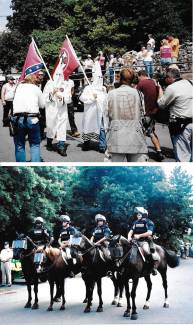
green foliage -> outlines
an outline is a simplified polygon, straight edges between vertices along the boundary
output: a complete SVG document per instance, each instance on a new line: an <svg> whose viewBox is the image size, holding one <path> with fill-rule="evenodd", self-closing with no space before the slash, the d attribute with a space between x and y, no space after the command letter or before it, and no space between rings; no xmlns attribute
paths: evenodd
<svg viewBox="0 0 193 325"><path fill-rule="evenodd" d="M83 228L85 224L93 222L95 214L102 213L110 220L116 217L120 217L123 221L127 222L133 212L134 206L143 206L148 209L150 217L154 222L156 226L156 233L159 243L172 248L176 247L177 238L182 238L191 224L193 212L192 178L179 167L174 169L170 179L166 178L162 167L139 167L49 167L0 167L0 232L1 238L14 238L16 231L25 232L31 227L35 217L40 216L45 219L48 227L52 228L52 223L57 215L68 212L77 226Z"/></svg>
<svg viewBox="0 0 193 325"><path fill-rule="evenodd" d="M157 48L159 49L159 43L162 38L171 33L179 37L181 41L185 39L191 38L192 27L192 0L183 1L179 0L146 0L145 5L143 5L141 0L114 0L113 2L109 0L46 0L42 1L36 0L12 0L12 8L13 12L12 16L8 17L8 25L9 31L7 35L1 35L0 40L3 45L0 49L0 66L4 71L8 69L12 66L16 66L21 69L25 56L26 51L32 34L38 41L38 45L50 68L52 67L57 56L60 46L66 34L69 36L76 51L82 54L91 53L94 57L99 50L103 50L107 55L110 53L124 53L125 51L133 49L138 50L142 44L146 44L148 33L152 33L157 41Z"/></svg>

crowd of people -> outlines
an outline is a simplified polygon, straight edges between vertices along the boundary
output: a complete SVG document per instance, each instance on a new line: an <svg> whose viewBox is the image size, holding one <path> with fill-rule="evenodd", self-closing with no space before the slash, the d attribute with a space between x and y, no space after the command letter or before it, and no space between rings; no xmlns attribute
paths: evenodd
<svg viewBox="0 0 193 325"><path fill-rule="evenodd" d="M161 65L168 64L165 77L166 89L163 93L162 87L153 78L153 55L155 48L155 41L150 34L147 46L142 48L137 58L138 72L134 71L133 67L125 67L123 58L111 54L108 69L105 64L106 59L102 50L94 60L89 53L83 64L87 79L87 85L85 80L79 99L84 105L84 110L82 122L82 151L95 150L105 154L105 159L114 162L144 162L148 161L148 149L146 141L146 136L150 137L155 149L157 161L162 161L164 157L155 128L155 122L163 119L162 115L167 116L168 123L176 161L181 162L189 162L193 160L192 153L192 106L193 102L192 81L182 79L177 64L179 49L179 40L171 36L167 36L162 42L160 53ZM43 72L38 66L36 70L26 70L25 79L16 86L12 76L3 87L1 96L4 109L3 122L4 126L10 125L10 130L14 138L16 162L26 162L25 144L27 135L30 146L31 162L41 162L40 146L41 140L44 136L44 129L46 126L47 150L56 151L63 156L67 156L67 148L66 139L68 117L70 123L71 131L70 135L74 138L80 137L80 133L77 128L75 120L73 100L75 85L73 79L64 77L58 86L50 79L42 90ZM103 75L109 70L109 84L106 88ZM115 81L115 68L117 64L120 69L119 75ZM57 145L53 145L53 141L56 137ZM43 113L46 118L46 124L43 118Z"/></svg>

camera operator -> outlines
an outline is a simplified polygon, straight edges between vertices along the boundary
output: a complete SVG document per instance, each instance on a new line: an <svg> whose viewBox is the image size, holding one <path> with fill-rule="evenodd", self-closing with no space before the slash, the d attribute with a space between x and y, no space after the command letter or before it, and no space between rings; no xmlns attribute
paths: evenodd
<svg viewBox="0 0 193 325"><path fill-rule="evenodd" d="M158 103L160 109L169 109L170 114L169 125L169 129L172 142L174 149L175 157L177 162L193 162L192 149L192 139L193 127L192 118L193 96L193 82L189 80L182 79L180 75L180 71L177 69L168 69L166 76L166 82L168 86L166 89L164 95L160 87L160 92L159 96Z"/></svg>

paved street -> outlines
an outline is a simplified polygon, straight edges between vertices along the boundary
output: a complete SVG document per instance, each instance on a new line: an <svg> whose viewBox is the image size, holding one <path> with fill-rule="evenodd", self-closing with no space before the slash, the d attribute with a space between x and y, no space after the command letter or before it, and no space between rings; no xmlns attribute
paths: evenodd
<svg viewBox="0 0 193 325"><path fill-rule="evenodd" d="M49 287L47 282L39 286L39 296L40 310L23 309L26 300L27 292L25 285L14 285L9 289L0 289L0 316L1 324L12 325L19 325L23 324L36 325L51 325L55 324L59 325L70 324L116 324L135 323L148 324L152 323L157 324L192 324L193 320L193 309L192 305L193 289L192 285L193 281L193 258L185 260L181 260L181 265L175 269L168 269L168 288L170 308L165 310L162 306L164 301L162 285L160 276L152 277L153 287L149 310L142 309L145 300L146 290L145 280L140 279L136 300L137 304L139 317L137 321L133 321L123 318L123 313L125 309L125 297L124 300L124 307L118 308L111 305L113 294L113 288L111 280L107 278L103 279L103 289L104 313L96 313L98 300L96 291L95 289L92 311L90 314L83 313L84 306L82 302L84 298L85 290L84 284L81 278L77 277L74 279L67 279L66 284L66 311L59 311L60 304L54 304L54 312L47 312L49 300Z"/></svg>
<svg viewBox="0 0 193 325"><path fill-rule="evenodd" d="M45 162L104 162L104 154L99 153L95 151L82 152L81 147L81 138L78 139L67 137L67 141L68 147L67 151L68 157L63 157L55 152L48 152L45 147L47 142L44 140L41 145L41 156ZM0 140L1 138L0 147L0 162L15 162L13 137L12 139L9 135L9 129L6 127L2 128L2 106L0 101ZM156 131L158 135L164 152L166 156L165 162L174 162L172 146L167 126L157 125L156 127ZM82 118L83 114L82 112L76 112L75 117L78 128L81 133ZM149 138L147 138L149 149L150 162L154 162L155 154L151 142ZM27 159L29 162L29 149ZM69 130L69 124L68 127Z"/></svg>

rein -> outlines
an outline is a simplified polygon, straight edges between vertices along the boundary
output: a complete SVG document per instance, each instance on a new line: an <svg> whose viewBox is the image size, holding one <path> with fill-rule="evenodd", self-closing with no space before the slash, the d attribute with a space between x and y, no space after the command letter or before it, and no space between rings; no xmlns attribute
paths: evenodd
<svg viewBox="0 0 193 325"><path fill-rule="evenodd" d="M35 254L35 247L31 252L25 255L24 256L21 252L20 259L22 259L26 258L32 255L33 254Z"/></svg>

